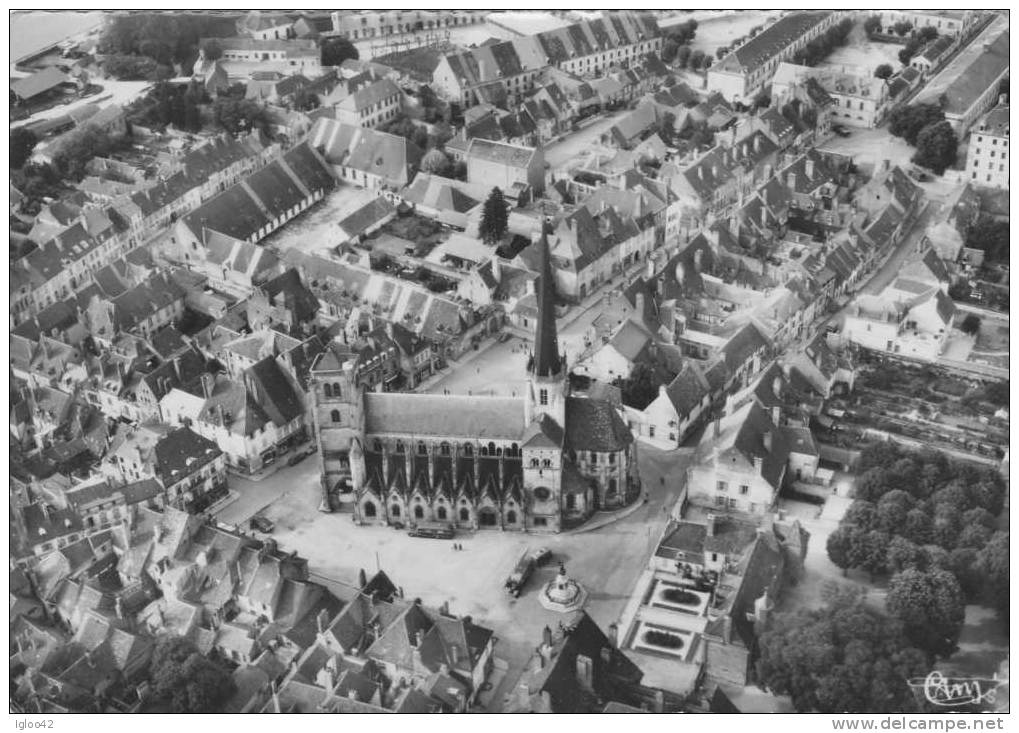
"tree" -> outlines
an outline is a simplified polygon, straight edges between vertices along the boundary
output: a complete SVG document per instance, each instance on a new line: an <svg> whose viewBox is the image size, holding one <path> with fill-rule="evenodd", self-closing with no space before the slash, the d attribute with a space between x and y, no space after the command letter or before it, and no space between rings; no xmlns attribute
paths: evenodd
<svg viewBox="0 0 1019 733"><path fill-rule="evenodd" d="M899 536L893 538L888 546L886 564L889 571L893 573L898 573L909 568L923 569L925 565L925 555L919 546L903 537Z"/></svg>
<svg viewBox="0 0 1019 733"><path fill-rule="evenodd" d="M954 165L956 161L958 148L958 138L950 123L946 121L925 126L918 134L916 140L916 152L912 159L913 163L932 170L935 174L940 175L948 168Z"/></svg>
<svg viewBox="0 0 1019 733"><path fill-rule="evenodd" d="M882 24L881 17L875 13L866 18L863 24L863 28L868 37L869 38L876 34L880 34L882 31Z"/></svg>
<svg viewBox="0 0 1019 733"><path fill-rule="evenodd" d="M843 577L848 569L856 566L855 558L865 533L862 529L852 525L841 525L829 535L826 544L826 549L830 560L843 571Z"/></svg>
<svg viewBox="0 0 1019 733"><path fill-rule="evenodd" d="M226 670L200 654L190 642L182 637L169 636L159 639L156 644L149 669L153 692L157 697L169 703L175 713L207 713L220 712L223 705L236 690L232 677Z"/></svg>
<svg viewBox="0 0 1019 733"><path fill-rule="evenodd" d="M862 499L856 499L846 512L842 519L842 524L852 525L864 531L869 531L877 526L879 520L877 507L874 502Z"/></svg>
<svg viewBox="0 0 1019 733"><path fill-rule="evenodd" d="M719 46L716 50L716 58L720 60L727 54L730 50L728 46Z"/></svg>
<svg viewBox="0 0 1019 733"><path fill-rule="evenodd" d="M431 149L422 159L421 166L421 170L427 173L438 175L442 175L449 168L449 160L443 152L437 149Z"/></svg>
<svg viewBox="0 0 1019 733"><path fill-rule="evenodd" d="M933 521L929 514L921 509L917 508L911 510L907 513L904 525L902 529L902 536L908 539L918 545L924 545L930 543L933 539Z"/></svg>
<svg viewBox="0 0 1019 733"><path fill-rule="evenodd" d="M941 569L929 569L925 571L909 569L894 576L890 582L886 605L890 614L902 622L905 634L912 643L932 657L947 657L956 650L964 619L964 607L961 589L958 582L952 573Z"/></svg>
<svg viewBox="0 0 1019 733"><path fill-rule="evenodd" d="M698 25L696 20L691 19L673 27L668 37L674 40L679 44L688 44L695 38Z"/></svg>
<svg viewBox="0 0 1019 733"><path fill-rule="evenodd" d="M294 109L301 111L310 111L318 108L321 103L318 95L306 88L301 88L294 94L293 105Z"/></svg>
<svg viewBox="0 0 1019 733"><path fill-rule="evenodd" d="M987 601L998 610L1003 619L1008 619L1009 601L1009 532L996 532L987 544L978 552L975 566L983 577Z"/></svg>
<svg viewBox="0 0 1019 733"><path fill-rule="evenodd" d="M911 23L907 21L897 21L892 27L896 34L902 37L906 36L912 29L913 27Z"/></svg>
<svg viewBox="0 0 1019 733"><path fill-rule="evenodd" d="M10 154L10 167L16 169L20 169L30 157L38 141L37 136L30 130L23 127L19 127L11 131L9 140Z"/></svg>
<svg viewBox="0 0 1019 733"><path fill-rule="evenodd" d="M159 65L153 59L138 55L118 55L110 55L102 61L103 71L109 76L119 80L148 81L155 81L159 75Z"/></svg>
<svg viewBox="0 0 1019 733"><path fill-rule="evenodd" d="M869 573L872 582L875 575L884 574L887 570L886 564L891 537L889 533L879 530L870 530L863 538L854 555L856 565Z"/></svg>
<svg viewBox="0 0 1019 733"><path fill-rule="evenodd" d="M922 43L928 43L938 37L938 32L936 28L932 26L925 26L916 31L916 38Z"/></svg>
<svg viewBox="0 0 1019 733"><path fill-rule="evenodd" d="M678 49L680 44L673 37L667 37L663 43L661 54L662 61L666 63L670 63L676 59Z"/></svg>
<svg viewBox="0 0 1019 733"><path fill-rule="evenodd" d="M690 69L698 70L701 66L705 57L705 53L698 49L697 50L693 50L689 57L688 65Z"/></svg>
<svg viewBox="0 0 1019 733"><path fill-rule="evenodd" d="M1008 407L1010 398L1009 395L1009 380L1004 380L995 382L988 383L983 386L983 398L996 407Z"/></svg>
<svg viewBox="0 0 1019 733"><path fill-rule="evenodd" d="M752 110L761 109L765 109L771 105L771 98L767 89L762 89L755 97L752 102Z"/></svg>
<svg viewBox="0 0 1019 733"><path fill-rule="evenodd" d="M949 553L949 568L958 581L966 602L971 603L979 602L984 589L984 579L977 565L978 551L968 547L960 547Z"/></svg>
<svg viewBox="0 0 1019 733"><path fill-rule="evenodd" d="M856 498L875 502L879 500L882 495L888 491L888 474L886 470L877 466L866 471L858 477L855 487L854 495Z"/></svg>
<svg viewBox="0 0 1019 733"><path fill-rule="evenodd" d="M886 532L898 533L904 525L909 511L914 508L916 501L912 495L900 489L895 489L883 495L877 504L876 510L879 527Z"/></svg>
<svg viewBox="0 0 1019 733"><path fill-rule="evenodd" d="M758 679L761 685L776 695L789 695L797 712L848 713L899 713L916 711L916 702L907 683L908 679L926 674L927 664L923 653L905 641L901 624L868 606L859 590L849 589L838 592L819 609L801 609L773 614L759 639Z"/></svg>
<svg viewBox="0 0 1019 733"><path fill-rule="evenodd" d="M875 67L874 75L876 78L885 80L891 77L894 73L894 68L889 64L885 63Z"/></svg>
<svg viewBox="0 0 1019 733"><path fill-rule="evenodd" d="M508 208L503 194L499 187L494 187L483 206L479 232L483 241L489 244L496 244L502 239L508 229Z"/></svg>
<svg viewBox="0 0 1019 733"><path fill-rule="evenodd" d="M994 533L993 529L979 524L972 524L963 527L959 534L956 544L956 548L967 548L978 550L984 547L990 540Z"/></svg>
<svg viewBox="0 0 1019 733"><path fill-rule="evenodd" d="M902 137L910 146L915 146L920 132L929 125L944 121L944 113L940 106L933 104L915 104L895 108L889 115L889 131L892 135Z"/></svg>
<svg viewBox="0 0 1019 733"><path fill-rule="evenodd" d="M251 131L253 129L265 130L268 125L268 117L264 108L253 100L219 96L213 104L213 115L217 124L232 134Z"/></svg>
<svg viewBox="0 0 1019 733"><path fill-rule="evenodd" d="M223 49L218 39L212 39L206 39L200 46L203 57L208 61L214 61L220 59L223 54Z"/></svg>
<svg viewBox="0 0 1019 733"><path fill-rule="evenodd" d="M985 215L980 217L974 225L969 228L966 237L966 246L982 250L989 261L996 262L1009 262L1009 221L997 221Z"/></svg>
<svg viewBox="0 0 1019 733"><path fill-rule="evenodd" d="M321 62L323 66L339 66L346 60L350 59L355 60L359 59L359 53L356 47L349 40L342 38L329 38L323 41L321 48Z"/></svg>
<svg viewBox="0 0 1019 733"><path fill-rule="evenodd" d="M104 130L97 127L85 124L86 126L71 133L66 141L54 158L54 164L64 177L79 180L85 175L85 166L94 157L106 157L115 150L127 144L124 138L112 136Z"/></svg>
<svg viewBox="0 0 1019 733"><path fill-rule="evenodd" d="M688 45L680 45L676 54L676 62L680 68L686 68L692 53L692 48Z"/></svg>
<svg viewBox="0 0 1019 733"><path fill-rule="evenodd" d="M638 362L627 379L617 379L616 383L621 389L623 403L636 409L644 410L658 395L659 387L662 383L654 368L643 362Z"/></svg>
<svg viewBox="0 0 1019 733"><path fill-rule="evenodd" d="M968 313L963 320L959 327L962 332L974 336L979 332L981 324L981 320L976 314Z"/></svg>
<svg viewBox="0 0 1019 733"><path fill-rule="evenodd" d="M934 514L933 537L934 543L946 550L950 550L954 548L961 529L960 514L966 509L951 503L941 503L936 505Z"/></svg>

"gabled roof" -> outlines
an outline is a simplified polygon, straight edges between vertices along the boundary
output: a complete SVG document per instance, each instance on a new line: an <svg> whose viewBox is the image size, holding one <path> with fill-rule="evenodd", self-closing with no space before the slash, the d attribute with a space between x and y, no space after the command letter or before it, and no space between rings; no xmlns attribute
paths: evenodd
<svg viewBox="0 0 1019 733"><path fill-rule="evenodd" d="M308 135L308 142L315 149L332 165L350 168L379 176L396 185L403 186L409 182L423 155L422 151L403 137L379 131L344 124L334 119L321 118L316 121Z"/></svg>
<svg viewBox="0 0 1019 733"><path fill-rule="evenodd" d="M625 450L634 440L632 433L610 402L588 398L569 396L566 401L566 444L568 448L578 451L615 452Z"/></svg>

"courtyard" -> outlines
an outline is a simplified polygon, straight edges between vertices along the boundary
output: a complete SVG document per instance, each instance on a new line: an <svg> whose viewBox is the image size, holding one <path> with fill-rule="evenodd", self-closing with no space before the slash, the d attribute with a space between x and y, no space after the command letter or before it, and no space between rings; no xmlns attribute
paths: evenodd
<svg viewBox="0 0 1019 733"><path fill-rule="evenodd" d="M311 208L262 241L262 245L276 251L282 252L291 249L296 249L308 254L325 254L324 251L332 250L341 243L342 237L338 228L339 222L357 210L376 198L376 193L340 182L337 187Z"/></svg>
<svg viewBox="0 0 1019 733"><path fill-rule="evenodd" d="M902 66L897 55L904 45L870 40L863 29L862 21L856 23L851 31L848 44L837 48L822 62L821 66L850 67L865 71L867 76L872 75L875 68L882 64L888 64L897 72Z"/></svg>

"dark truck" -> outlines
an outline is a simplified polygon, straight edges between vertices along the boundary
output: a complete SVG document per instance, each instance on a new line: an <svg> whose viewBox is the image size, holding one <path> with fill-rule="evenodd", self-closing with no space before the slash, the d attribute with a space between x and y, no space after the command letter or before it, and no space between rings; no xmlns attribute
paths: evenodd
<svg viewBox="0 0 1019 733"><path fill-rule="evenodd" d="M530 550L526 550L520 558L514 568L509 575L504 584L506 589L514 598L518 597L534 570L536 565L534 558Z"/></svg>

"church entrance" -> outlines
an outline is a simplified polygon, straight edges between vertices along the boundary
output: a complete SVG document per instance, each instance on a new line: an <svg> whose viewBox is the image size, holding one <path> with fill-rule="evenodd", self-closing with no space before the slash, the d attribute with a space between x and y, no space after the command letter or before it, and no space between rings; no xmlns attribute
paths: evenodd
<svg viewBox="0 0 1019 733"><path fill-rule="evenodd" d="M480 509L479 516L479 522L482 527L493 527L497 525L497 516L494 510L488 508Z"/></svg>

